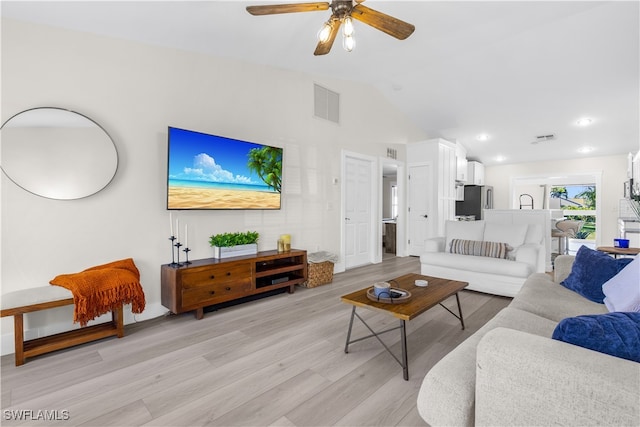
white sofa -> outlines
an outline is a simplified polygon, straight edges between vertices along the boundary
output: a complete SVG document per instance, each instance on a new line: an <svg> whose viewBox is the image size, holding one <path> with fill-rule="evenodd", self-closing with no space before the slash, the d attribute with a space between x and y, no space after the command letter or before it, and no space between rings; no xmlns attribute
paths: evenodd
<svg viewBox="0 0 640 427"><path fill-rule="evenodd" d="M491 223L482 220L478 221L447 221L445 225L445 236L425 240L425 252L420 256L421 274L468 282L467 289L499 295L512 297L516 295L527 278L534 273L543 273L545 269L545 241L542 226L533 224L511 224ZM454 239L474 241L507 243L512 249L506 258L499 258L451 253L451 244Z"/></svg>
<svg viewBox="0 0 640 427"><path fill-rule="evenodd" d="M569 275L575 257L563 255L556 258L554 279L548 274L534 274L527 280L519 293L507 307L433 366L424 379L418 396L417 405L420 415L430 426L528 426L563 425L640 426L640 363L587 349L550 338L561 319L582 315L607 313L606 305L593 302L558 284Z"/></svg>

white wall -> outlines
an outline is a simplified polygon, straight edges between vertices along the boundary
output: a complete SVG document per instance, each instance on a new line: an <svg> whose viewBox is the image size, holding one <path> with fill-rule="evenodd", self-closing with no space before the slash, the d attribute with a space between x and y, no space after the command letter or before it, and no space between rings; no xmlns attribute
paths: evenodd
<svg viewBox="0 0 640 427"><path fill-rule="evenodd" d="M561 176L569 174L579 174L601 172L602 182L598 192L601 198L601 225L598 229L598 236L602 245L613 245L613 239L617 237L617 222L619 206L619 201L623 196L623 184L627 179L627 155L601 157L579 158L571 160L536 162L496 166L489 166L485 168L487 185L494 186L494 208L499 209L511 209L510 195L512 179L516 177L550 176ZM542 199L535 196L537 209L541 208ZM514 204L517 206L517 199Z"/></svg>
<svg viewBox="0 0 640 427"><path fill-rule="evenodd" d="M259 250L275 249L278 234L291 233L293 246L310 251L325 250L340 253L340 180L340 154L343 149L383 158L387 147L397 148L400 160L405 156L404 143L425 139L425 135L396 110L372 87L198 54L12 21L2 20L2 122L19 111L40 106L64 107L85 114L102 125L113 137L121 159L116 177L105 190L89 198L72 201L58 201L40 198L22 190L2 175L0 184L1 210L1 292L46 285L57 274L74 272L103 263L132 256L139 269L147 300L147 310L134 320L156 317L166 310L160 305L160 265L171 261L166 193L167 125L284 147L283 205L280 211L182 211L172 215L190 228L191 259L211 257L208 236L223 231L257 230L261 234ZM337 125L312 117L314 81L341 94L341 125ZM70 306L27 316L28 338L72 327ZM12 319L2 320L2 354L12 352ZM127 324L135 319L125 311Z"/></svg>

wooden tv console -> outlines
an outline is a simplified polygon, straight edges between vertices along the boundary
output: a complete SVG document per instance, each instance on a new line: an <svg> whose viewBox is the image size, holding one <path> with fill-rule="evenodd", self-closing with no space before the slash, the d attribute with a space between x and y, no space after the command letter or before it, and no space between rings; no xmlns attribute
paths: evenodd
<svg viewBox="0 0 640 427"><path fill-rule="evenodd" d="M187 265L176 267L166 264L161 266L161 303L175 314L194 310L196 319L203 319L204 307L282 288L289 288L288 293L293 293L297 284L307 281L307 251L293 249L287 252L267 251L259 252L255 255L243 256L222 259L212 258L196 260Z"/></svg>

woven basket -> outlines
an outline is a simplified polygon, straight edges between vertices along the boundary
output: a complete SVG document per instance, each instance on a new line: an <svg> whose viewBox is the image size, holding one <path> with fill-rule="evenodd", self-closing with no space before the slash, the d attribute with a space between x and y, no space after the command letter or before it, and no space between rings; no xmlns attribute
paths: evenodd
<svg viewBox="0 0 640 427"><path fill-rule="evenodd" d="M334 263L330 261L327 261L319 263L308 263L308 280L301 285L308 288L311 288L322 285L327 284L332 282L333 278Z"/></svg>

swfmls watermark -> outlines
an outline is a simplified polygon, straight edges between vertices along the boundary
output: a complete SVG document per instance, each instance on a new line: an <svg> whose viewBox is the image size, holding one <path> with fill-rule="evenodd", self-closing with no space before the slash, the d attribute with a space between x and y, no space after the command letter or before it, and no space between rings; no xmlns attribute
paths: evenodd
<svg viewBox="0 0 640 427"><path fill-rule="evenodd" d="M65 409L59 410L43 410L21 409L12 410L6 409L3 412L3 419L6 421L63 421L70 420L70 411Z"/></svg>

